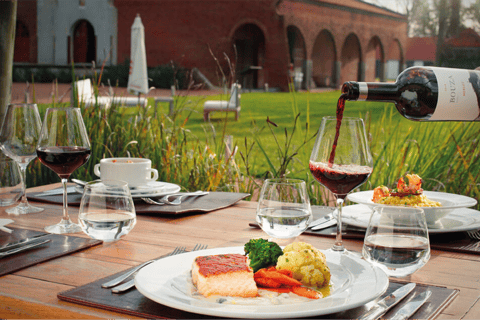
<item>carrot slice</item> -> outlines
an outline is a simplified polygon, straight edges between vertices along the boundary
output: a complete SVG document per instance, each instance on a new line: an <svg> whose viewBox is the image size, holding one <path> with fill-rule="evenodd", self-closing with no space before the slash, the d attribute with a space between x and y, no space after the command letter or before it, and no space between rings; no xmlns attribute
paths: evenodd
<svg viewBox="0 0 480 320"><path fill-rule="evenodd" d="M318 299L320 298L320 294L316 291L305 287L296 286L298 287L293 287L291 288L292 292L300 296L306 297L312 299Z"/></svg>
<svg viewBox="0 0 480 320"><path fill-rule="evenodd" d="M286 275L278 272L269 271L265 271L265 276L270 279L274 280L288 286L301 286L302 284L301 282Z"/></svg>
<svg viewBox="0 0 480 320"><path fill-rule="evenodd" d="M276 270L276 271L287 276L291 278L293 277L293 272L291 270L285 269L280 269Z"/></svg>
<svg viewBox="0 0 480 320"><path fill-rule="evenodd" d="M255 281L259 286L271 288L279 288L282 284L272 279L268 278L256 278Z"/></svg>

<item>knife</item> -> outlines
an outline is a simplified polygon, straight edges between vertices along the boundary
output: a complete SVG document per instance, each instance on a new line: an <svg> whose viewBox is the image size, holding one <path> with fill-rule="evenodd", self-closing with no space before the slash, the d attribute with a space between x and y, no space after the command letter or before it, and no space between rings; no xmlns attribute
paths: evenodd
<svg viewBox="0 0 480 320"><path fill-rule="evenodd" d="M328 221L313 227L313 228L310 229L314 231L324 229L337 224L337 220L335 218L333 219Z"/></svg>
<svg viewBox="0 0 480 320"><path fill-rule="evenodd" d="M49 196L55 195L59 195L63 194L63 188L59 188L51 190L50 190L37 194L33 195L36 197ZM76 192L75 187L73 186L69 187L67 187L67 194Z"/></svg>
<svg viewBox="0 0 480 320"><path fill-rule="evenodd" d="M335 220L336 222L335 216L334 218L332 214L329 214L325 216L318 219L317 219L309 224L309 228L315 227L315 226L323 224L330 221Z"/></svg>
<svg viewBox="0 0 480 320"><path fill-rule="evenodd" d="M38 246L42 245L51 241L50 239L48 239L41 241L32 243L6 251L4 251L0 252L0 258L14 254L27 250L31 249Z"/></svg>
<svg viewBox="0 0 480 320"><path fill-rule="evenodd" d="M391 318L391 320L405 320L409 318L426 302L431 295L433 293L429 290L423 292L419 294L416 294L398 310L397 310Z"/></svg>
<svg viewBox="0 0 480 320"><path fill-rule="evenodd" d="M36 242L41 240L45 237L51 235L49 234L42 234L34 236L27 238L4 245L5 246L0 247L0 252L2 252L21 247L28 244Z"/></svg>
<svg viewBox="0 0 480 320"><path fill-rule="evenodd" d="M387 311L398 303L402 299L406 296L415 288L416 284L414 283L410 283L405 285L394 291L394 292L378 302L376 305L361 317L360 316L359 320L371 320L376 319L383 315Z"/></svg>

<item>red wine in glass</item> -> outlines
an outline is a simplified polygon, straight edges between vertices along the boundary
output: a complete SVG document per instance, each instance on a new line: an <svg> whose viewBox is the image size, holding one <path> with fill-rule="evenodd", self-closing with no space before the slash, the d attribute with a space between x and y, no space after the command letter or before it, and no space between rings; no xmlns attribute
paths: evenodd
<svg viewBox="0 0 480 320"><path fill-rule="evenodd" d="M78 168L87 162L91 152L90 148L74 146L54 146L50 147L41 147L37 149L37 155L42 164L54 171L61 178L68 179L71 174Z"/></svg>
<svg viewBox="0 0 480 320"><path fill-rule="evenodd" d="M315 179L339 197L345 198L348 193L365 182L372 172L372 168L367 166L349 165L340 166L336 165L329 166L330 164L326 165L323 163L310 162L309 167L310 170Z"/></svg>
<svg viewBox="0 0 480 320"><path fill-rule="evenodd" d="M81 227L77 224L72 222L68 214L67 182L71 174L78 168L87 162L91 152L89 139L83 119L79 108L47 108L39 140L36 148L38 157L41 163L56 173L60 177L63 188L63 213L62 220L57 224L45 227L45 231L57 234L74 233L82 231Z"/></svg>

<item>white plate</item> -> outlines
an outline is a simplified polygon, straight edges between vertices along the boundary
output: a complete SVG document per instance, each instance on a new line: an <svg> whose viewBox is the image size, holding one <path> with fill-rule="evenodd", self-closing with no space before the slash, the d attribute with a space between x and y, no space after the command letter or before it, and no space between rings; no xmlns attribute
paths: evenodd
<svg viewBox="0 0 480 320"><path fill-rule="evenodd" d="M157 197L179 192L181 189L181 187L175 184L165 182L157 181L152 181L145 185L134 188L130 188L132 198L151 197ZM83 194L83 187L76 186L76 191Z"/></svg>
<svg viewBox="0 0 480 320"><path fill-rule="evenodd" d="M459 232L471 230L476 230L480 229L480 211L467 208L460 208L456 209L452 209L452 211L438 221L433 225L428 225L429 233L433 234L436 233L440 233ZM349 206L345 206L342 211L342 222L354 226L367 229L372 210L370 210L368 206L362 205L351 205Z"/></svg>
<svg viewBox="0 0 480 320"><path fill-rule="evenodd" d="M477 200L473 198L466 196L455 194L441 192L427 191L423 192L428 199L442 203L442 207L421 207L424 209L428 225L432 226L455 209L460 208L464 208L474 206L477 204ZM374 203L371 199L373 198L373 190L368 191L364 191L352 193L348 195L347 199L353 202L366 205L373 209L374 206L389 206L387 205Z"/></svg>
<svg viewBox="0 0 480 320"><path fill-rule="evenodd" d="M283 318L316 316L338 312L361 306L383 294L387 289L389 282L385 272L352 254L342 255L331 252L325 252L328 264L331 271L331 281L333 285L330 296L321 299L293 304L273 305L220 304L212 301L193 297L188 292L190 278L186 277L194 260L198 256L232 253L244 254L244 247L228 247L196 251L168 257L148 265L140 270L135 278L135 286L143 295L152 300L167 306L189 312L213 316L226 317L259 318Z"/></svg>

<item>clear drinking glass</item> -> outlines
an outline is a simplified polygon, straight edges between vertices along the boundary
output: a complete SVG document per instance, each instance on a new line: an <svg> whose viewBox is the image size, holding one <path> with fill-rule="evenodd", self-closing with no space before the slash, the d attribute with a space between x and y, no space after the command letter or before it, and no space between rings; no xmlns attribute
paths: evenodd
<svg viewBox="0 0 480 320"><path fill-rule="evenodd" d="M22 176L23 186L21 202L18 206L6 209L7 213L14 215L41 212L45 208L34 207L28 203L26 195L26 169L29 163L38 156L35 149L40 133L41 121L37 106L36 104L10 104L7 108L0 134L0 146L5 154L17 162L20 168Z"/></svg>
<svg viewBox="0 0 480 320"><path fill-rule="evenodd" d="M336 117L323 117L310 158L309 167L310 171L316 180L332 192L336 200L336 206L337 230L335 242L331 250L338 252L346 252L342 240L342 209L344 201L348 194L367 180L373 170L373 161L370 153L363 120L359 118L344 117L341 121L341 125Z"/></svg>
<svg viewBox="0 0 480 320"><path fill-rule="evenodd" d="M288 239L297 237L307 228L313 217L309 198L306 189L306 185L303 180L293 179L266 179L262 187L257 207L256 220L263 231L273 238L282 239Z"/></svg>
<svg viewBox="0 0 480 320"><path fill-rule="evenodd" d="M21 175L18 164L12 159L6 156L0 151L0 206L9 206L15 204L19 200L23 193L23 186L22 182Z"/></svg>
<svg viewBox="0 0 480 320"><path fill-rule="evenodd" d="M427 223L425 217L424 210L417 207L408 207L387 206L383 207L375 207L370 219L368 227L366 231L362 254L366 260L380 267L391 277L404 277L413 273L425 265L428 261L430 257L430 247Z"/></svg>
<svg viewBox="0 0 480 320"><path fill-rule="evenodd" d="M123 236L127 234L132 230L136 223L136 214L133 200L127 183L123 181L111 180L96 180L86 184L81 201L79 212L79 220L83 231L92 238L109 242L118 240Z"/></svg>
<svg viewBox="0 0 480 320"><path fill-rule="evenodd" d="M60 234L69 233L73 233L82 231L79 225L72 222L68 214L67 193L67 185L68 179L74 171L88 161L91 152L89 140L82 116L79 108L48 108L46 112L37 147L37 153L41 163L56 173L60 177L63 188L63 215L62 219L58 224L46 227L45 230L50 233Z"/></svg>

